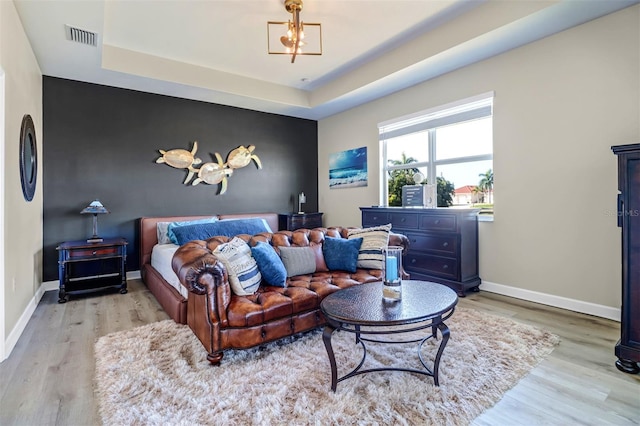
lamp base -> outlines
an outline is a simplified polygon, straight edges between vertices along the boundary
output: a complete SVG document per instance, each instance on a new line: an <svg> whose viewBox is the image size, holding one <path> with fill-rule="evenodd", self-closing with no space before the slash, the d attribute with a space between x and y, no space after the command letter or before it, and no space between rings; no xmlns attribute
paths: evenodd
<svg viewBox="0 0 640 426"><path fill-rule="evenodd" d="M87 239L87 243L96 243L103 242L104 240L103 238L97 237L94 237Z"/></svg>

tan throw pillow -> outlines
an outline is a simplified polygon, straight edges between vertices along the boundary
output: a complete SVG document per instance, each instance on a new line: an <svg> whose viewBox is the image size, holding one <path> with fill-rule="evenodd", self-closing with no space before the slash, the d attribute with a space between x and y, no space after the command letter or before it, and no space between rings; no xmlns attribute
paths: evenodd
<svg viewBox="0 0 640 426"><path fill-rule="evenodd" d="M381 250L388 245L389 236L392 225L388 224L374 227L359 229L350 229L348 232L348 239L363 238L359 251L357 263L358 268L371 269L383 269L384 256Z"/></svg>

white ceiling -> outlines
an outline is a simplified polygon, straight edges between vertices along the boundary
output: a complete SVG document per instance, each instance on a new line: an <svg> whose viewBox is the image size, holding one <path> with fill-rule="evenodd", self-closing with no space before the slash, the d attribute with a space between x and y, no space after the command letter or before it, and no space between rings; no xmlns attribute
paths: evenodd
<svg viewBox="0 0 640 426"><path fill-rule="evenodd" d="M301 16L302 21L322 23L323 56L298 56L293 65L288 56L267 54L267 21L286 21L291 15L285 11L282 0L13 0L43 74L58 77L317 120L574 26L634 4L640 0L339 0L305 0ZM96 47L73 42L66 38L65 24L99 34Z"/></svg>

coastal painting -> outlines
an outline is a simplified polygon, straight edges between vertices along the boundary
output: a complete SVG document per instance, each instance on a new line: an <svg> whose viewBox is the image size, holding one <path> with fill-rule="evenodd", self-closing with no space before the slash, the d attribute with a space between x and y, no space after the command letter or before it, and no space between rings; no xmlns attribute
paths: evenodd
<svg viewBox="0 0 640 426"><path fill-rule="evenodd" d="M368 182L367 165L367 147L358 148L330 154L329 163L329 185L330 189L349 188L367 186Z"/></svg>

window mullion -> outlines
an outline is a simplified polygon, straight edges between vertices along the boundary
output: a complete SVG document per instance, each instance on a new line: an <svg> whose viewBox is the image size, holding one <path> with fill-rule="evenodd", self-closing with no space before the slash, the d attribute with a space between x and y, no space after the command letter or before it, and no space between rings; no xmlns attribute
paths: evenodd
<svg viewBox="0 0 640 426"><path fill-rule="evenodd" d="M436 134L435 129L430 129L428 132L428 151L429 149L428 158L429 158L428 165L428 171L427 182L430 184L436 184L436 169L435 165L436 143Z"/></svg>

